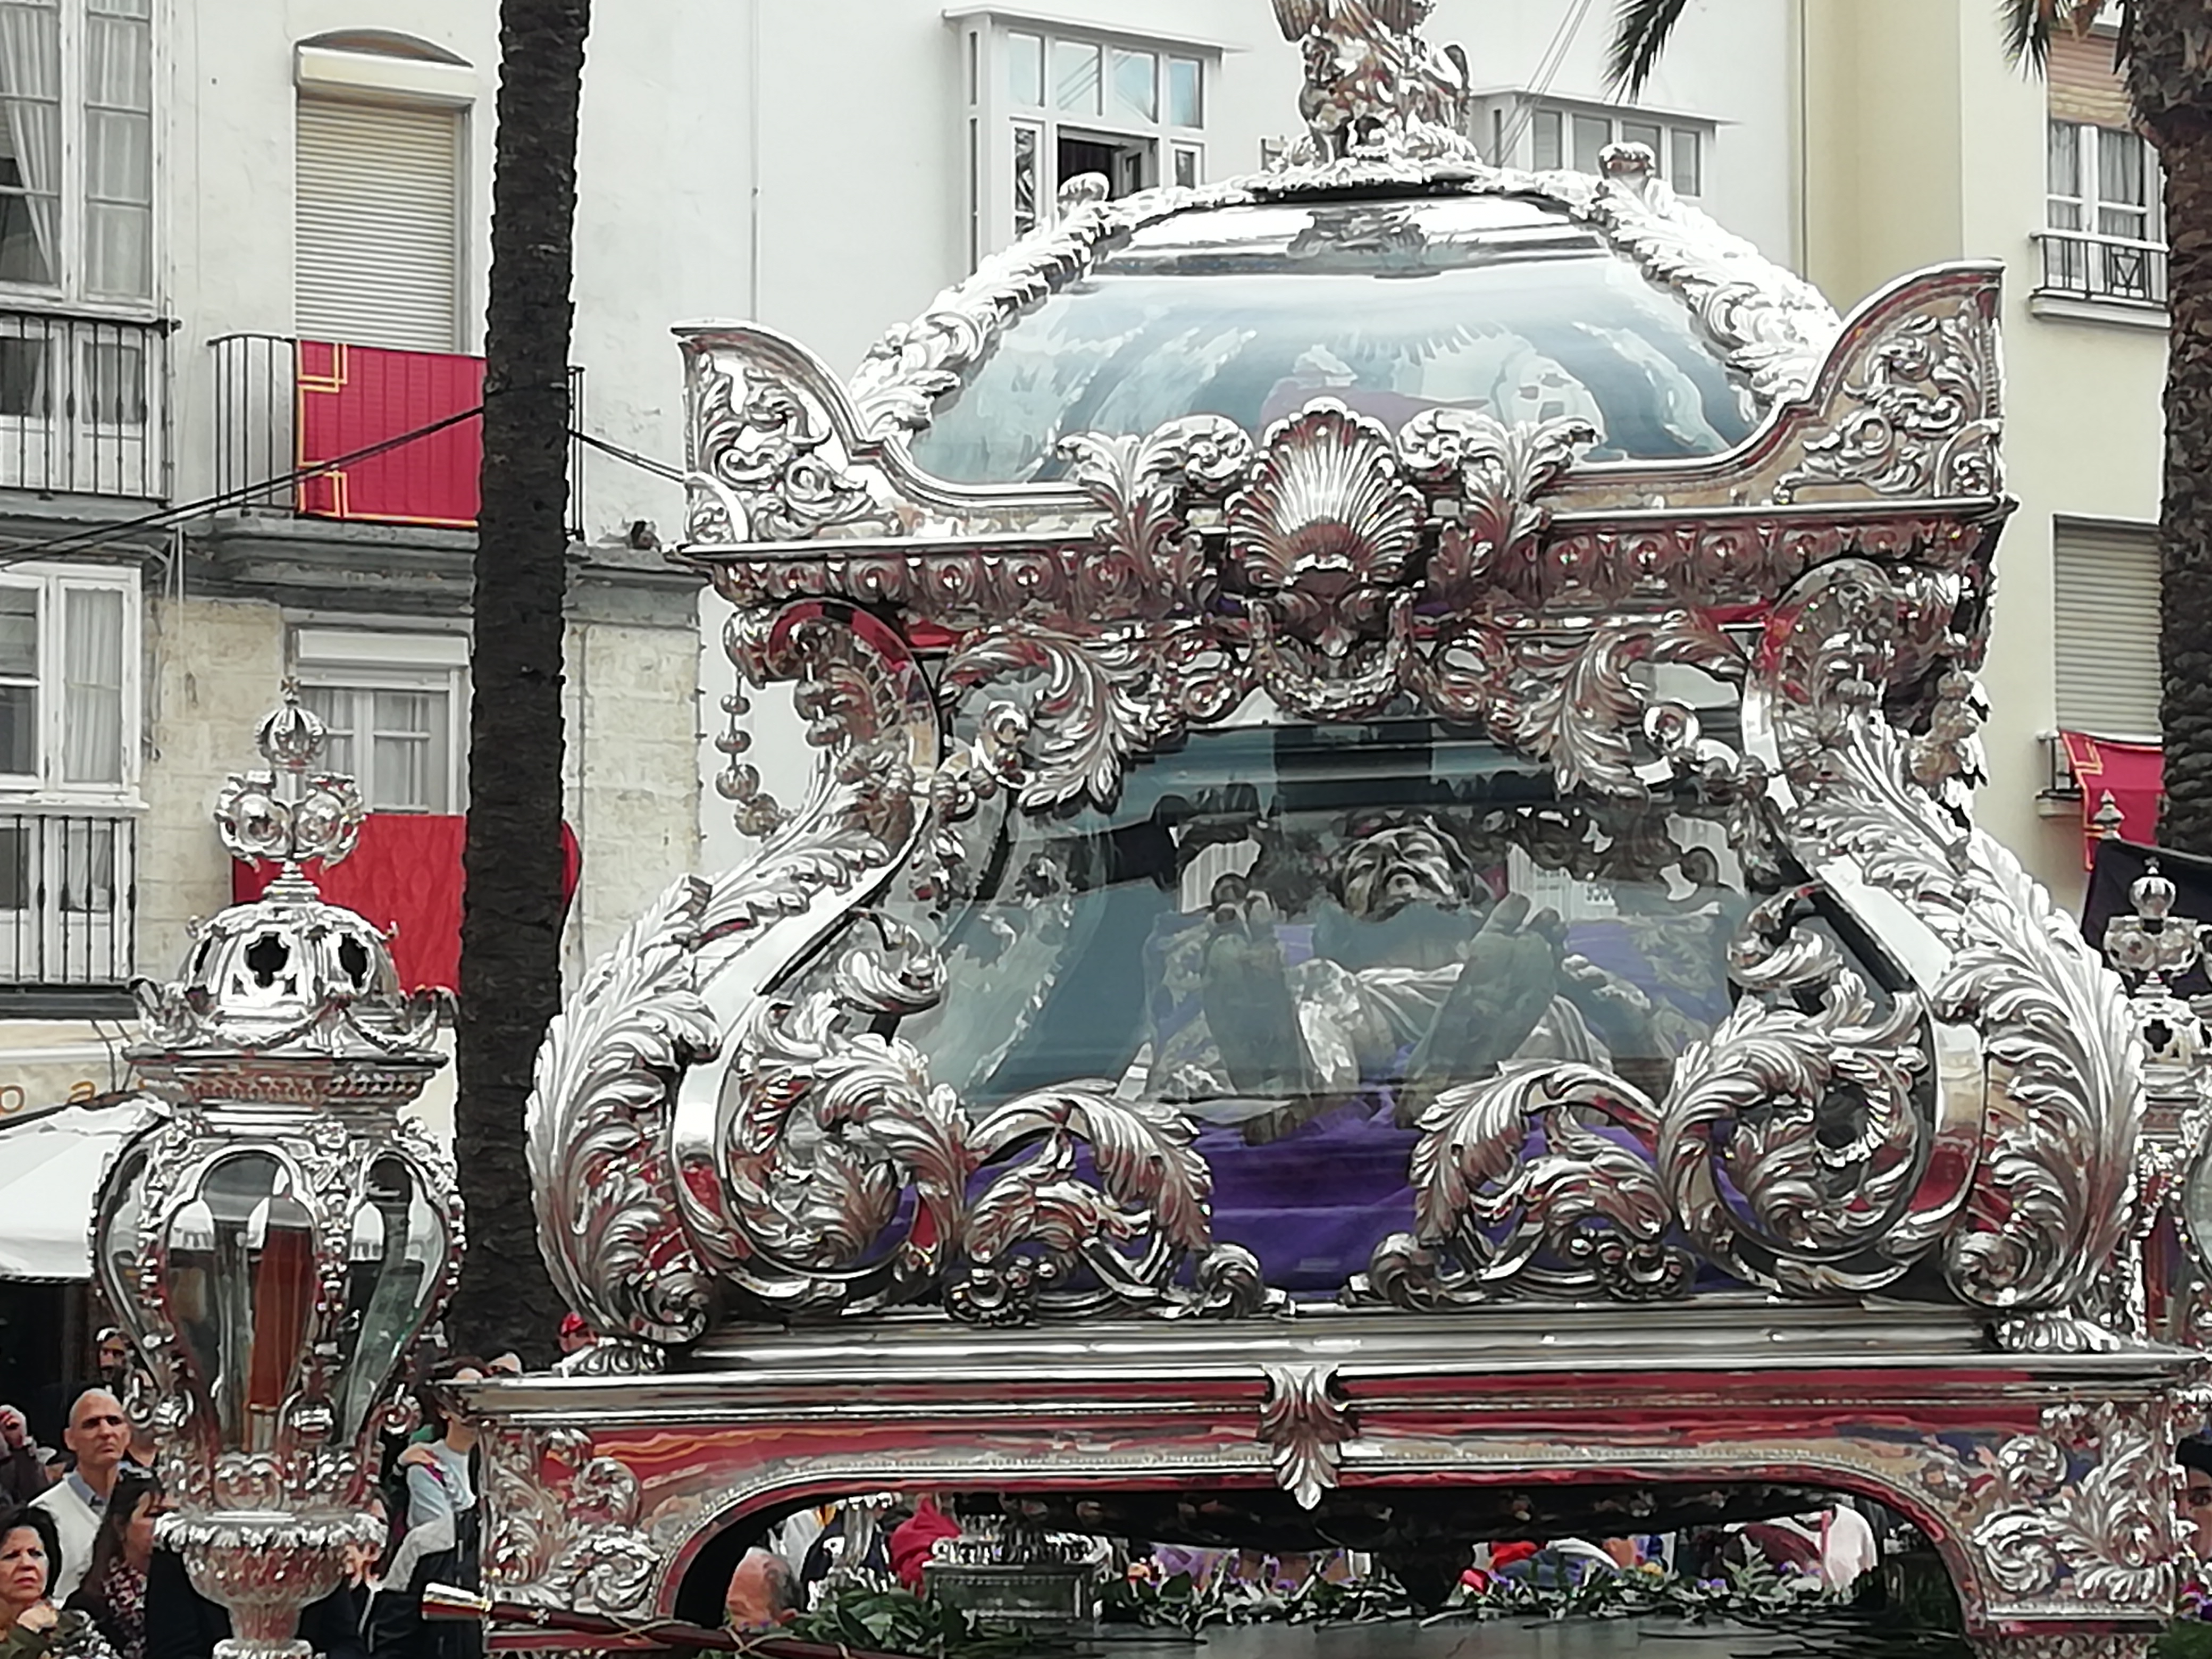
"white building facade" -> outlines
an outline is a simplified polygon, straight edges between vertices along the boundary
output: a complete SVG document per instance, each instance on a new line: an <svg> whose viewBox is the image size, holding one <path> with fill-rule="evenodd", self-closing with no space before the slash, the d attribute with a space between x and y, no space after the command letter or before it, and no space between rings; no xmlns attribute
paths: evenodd
<svg viewBox="0 0 2212 1659"><path fill-rule="evenodd" d="M421 940L452 908L458 817L465 809L473 422L459 418L479 397L497 71L495 6L270 0L214 7L148 0L11 0L0 9L0 1114L125 1086L130 976L173 970L191 921L232 901L235 875L206 817L222 775L252 759L252 728L289 675L332 728L331 763L357 774L397 867L356 871L349 899ZM722 280L745 267L744 198L720 158L744 141L745 115L714 95L747 39L740 8L612 8L597 21L582 146L574 353L580 428L612 448L575 447L570 562L568 823L582 856L568 934L572 963L603 949L650 891L694 859L699 819L696 582L669 568L654 544L678 502L673 484L612 453L677 464L679 386L668 321L711 307Z"/></svg>

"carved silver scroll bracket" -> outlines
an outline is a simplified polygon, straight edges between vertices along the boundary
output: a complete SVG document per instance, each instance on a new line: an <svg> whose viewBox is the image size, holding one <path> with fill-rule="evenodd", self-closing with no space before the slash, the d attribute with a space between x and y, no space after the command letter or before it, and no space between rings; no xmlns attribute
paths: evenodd
<svg viewBox="0 0 2212 1659"><path fill-rule="evenodd" d="M1988 1583L1983 1588L1992 1624L2103 1617L2121 1607L2160 1615L2171 1606L2177 1585L2172 1406L2156 1401L2057 1407L2045 1410L2039 1431L2012 1436L1969 1462L1931 1447L1921 1480L1942 1499Z"/></svg>
<svg viewBox="0 0 2212 1659"><path fill-rule="evenodd" d="M606 1616L634 1615L648 1606L662 1563L662 1551L640 1528L641 1488L636 1474L619 1458L599 1455L587 1431L571 1428L501 1427L486 1463L491 1473L489 1508L495 1519L483 1549L485 1584L504 1601Z"/></svg>
<svg viewBox="0 0 2212 1659"><path fill-rule="evenodd" d="M681 878L582 983L542 1048L526 1125L542 1244L556 1282L596 1332L664 1343L690 1341L705 1330L712 1310L711 1274L744 1250L720 1185L720 1075L708 1064L747 1018L761 989L878 893L912 852L927 811L924 781L937 766L937 716L906 645L893 631L845 605L806 602L775 615L739 617L731 626L732 657L757 679L790 679L824 757L805 805L753 859L712 879Z"/></svg>
<svg viewBox="0 0 2212 1659"><path fill-rule="evenodd" d="M1797 459L1773 483L1777 501L1852 496L1931 500L2002 497L2003 488L2000 449L2003 389L1996 321L2002 267L1965 265L1899 282L1861 306L1812 389L1810 402L1818 413L1799 436Z"/></svg>
<svg viewBox="0 0 2212 1659"><path fill-rule="evenodd" d="M717 545L803 542L825 537L897 536L908 528L899 495L879 465L862 456L859 420L833 375L806 349L763 328L701 326L681 333L687 381L688 451L686 544Z"/></svg>
<svg viewBox="0 0 2212 1659"><path fill-rule="evenodd" d="M1277 1483L1305 1510L1316 1509L1326 1492L1338 1486L1344 1445L1358 1436L1355 1413L1340 1395L1334 1365L1308 1362L1285 1362L1265 1365L1267 1390L1260 1409L1258 1438L1268 1449Z"/></svg>
<svg viewBox="0 0 2212 1659"><path fill-rule="evenodd" d="M1971 738L1972 687L1962 666L1945 673L1923 738L1900 732L1884 717L1874 686L1899 683L1889 653L1909 647L1910 597L1885 572L1846 560L1817 572L1776 611L1746 709L1747 739L1771 768L1789 836L1802 863L1883 943L1934 1017L1936 1031L1969 1027L1972 1041L1936 1058L1938 1086L1974 1102L1979 1134L1973 1156L1945 1158L1941 1177L1963 1189L1958 1221L1942 1237L1942 1265L1952 1288L1969 1304L2008 1316L2085 1314L2097 1281L2113 1272L2132 1228L2142 1103L2141 1044L2118 981L2013 857L1966 817L1962 795L1978 768ZM1970 663L1978 642L1960 637L1952 647L1960 663Z"/></svg>

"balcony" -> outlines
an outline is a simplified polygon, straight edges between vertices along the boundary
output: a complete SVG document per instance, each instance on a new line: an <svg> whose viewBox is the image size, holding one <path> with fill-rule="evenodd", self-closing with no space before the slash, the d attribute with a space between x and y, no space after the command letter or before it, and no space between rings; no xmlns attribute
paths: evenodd
<svg viewBox="0 0 2212 1659"><path fill-rule="evenodd" d="M226 512L308 520L465 530L476 522L481 447L482 358L453 354L395 351L257 334L239 334L214 340L217 494ZM568 533L580 539L583 520L581 441L571 439ZM583 370L571 369L572 422L581 428Z"/></svg>
<svg viewBox="0 0 2212 1659"><path fill-rule="evenodd" d="M41 312L0 309L0 488L47 496L76 495L159 501L168 495L167 410L168 324Z"/></svg>
<svg viewBox="0 0 2212 1659"><path fill-rule="evenodd" d="M119 997L135 969L137 902L136 823L116 814L52 813L19 809L0 814L0 1006L18 1012L82 1013L91 992Z"/></svg>
<svg viewBox="0 0 2212 1659"><path fill-rule="evenodd" d="M2036 233L2043 268L2035 296L2066 301L2162 308L2167 301L2168 253L2163 243L2082 231L2052 228Z"/></svg>

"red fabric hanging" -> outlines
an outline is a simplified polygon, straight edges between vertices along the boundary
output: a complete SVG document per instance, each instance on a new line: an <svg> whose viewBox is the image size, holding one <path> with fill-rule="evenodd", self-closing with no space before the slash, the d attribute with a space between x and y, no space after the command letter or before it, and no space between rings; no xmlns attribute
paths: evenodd
<svg viewBox="0 0 2212 1659"><path fill-rule="evenodd" d="M410 990L431 986L457 991L466 817L458 815L373 813L366 818L354 853L330 871L311 863L307 868L328 902L354 910L380 928L398 930L391 946L402 987ZM277 866L265 863L258 869L234 863L234 899L240 903L256 901L277 873ZM572 902L580 875L580 848L572 830L562 824L563 903Z"/></svg>
<svg viewBox="0 0 2212 1659"><path fill-rule="evenodd" d="M302 341L296 343L297 462L302 468L359 452L481 405L484 362L477 357ZM481 419L467 419L341 468L299 481L296 507L302 516L465 528L477 523L482 443Z"/></svg>
<svg viewBox="0 0 2212 1659"><path fill-rule="evenodd" d="M2158 745L2113 741L2084 733L2064 732L2060 734L2067 751L2069 766L2081 788L2085 846L2084 868L2094 866L2095 848L2101 834L2094 820L2108 795L2121 812L2120 838L2142 845L2155 845L2160 803L2163 793L2163 755Z"/></svg>

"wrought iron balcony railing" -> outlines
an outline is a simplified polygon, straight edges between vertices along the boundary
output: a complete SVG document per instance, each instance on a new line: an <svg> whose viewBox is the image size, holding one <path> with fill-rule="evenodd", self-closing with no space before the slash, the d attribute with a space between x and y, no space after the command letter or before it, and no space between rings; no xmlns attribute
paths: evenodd
<svg viewBox="0 0 2212 1659"><path fill-rule="evenodd" d="M9 309L0 311L0 487L49 495L73 494L159 501L168 495L167 324Z"/></svg>
<svg viewBox="0 0 2212 1659"><path fill-rule="evenodd" d="M2167 301L2168 253L2164 243L2087 232L2051 228L2036 234L2043 265L2038 294L2083 300L2162 306Z"/></svg>
<svg viewBox="0 0 2212 1659"><path fill-rule="evenodd" d="M475 522L481 422L464 416L481 401L482 360L465 355L394 351L258 334L236 334L212 341L215 360L216 486L226 511L340 521L468 528ZM580 538L583 522L582 442L571 439L568 530ZM582 368L571 368L572 422L580 430L584 377Z"/></svg>
<svg viewBox="0 0 2212 1659"><path fill-rule="evenodd" d="M91 989L121 989L135 972L137 907L137 824L126 816L91 813L52 813L17 809L0 812L0 994Z"/></svg>

